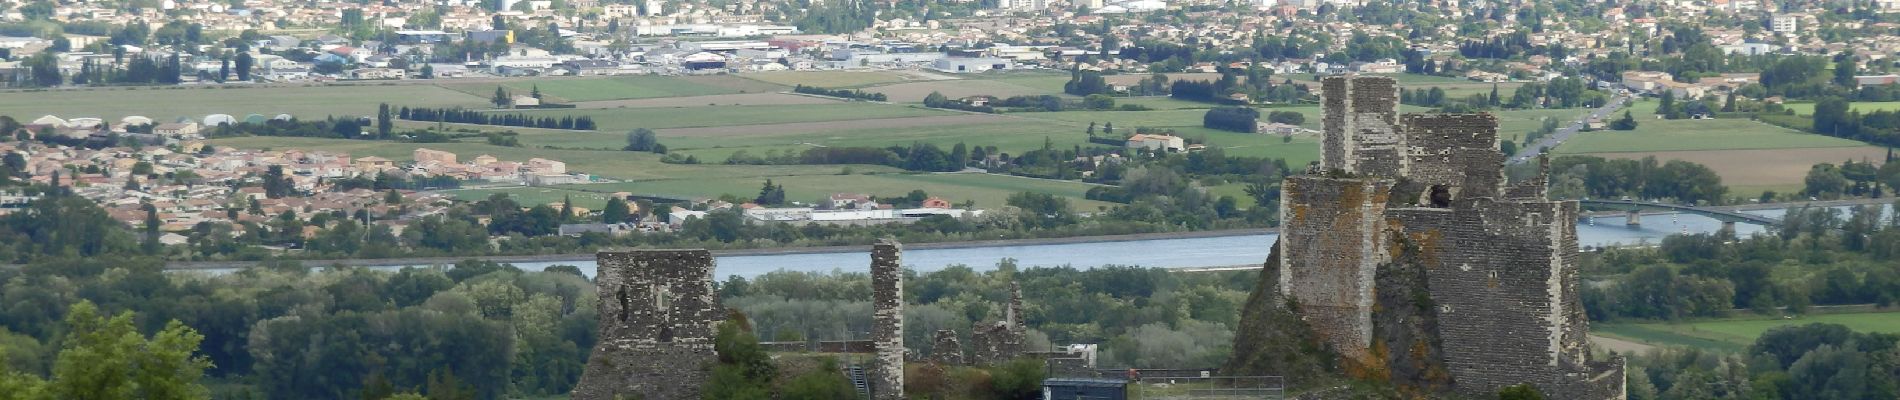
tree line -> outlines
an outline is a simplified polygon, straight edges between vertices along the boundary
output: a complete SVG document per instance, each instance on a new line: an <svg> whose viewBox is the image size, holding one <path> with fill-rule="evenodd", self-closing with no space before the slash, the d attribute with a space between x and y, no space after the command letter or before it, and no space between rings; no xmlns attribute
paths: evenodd
<svg viewBox="0 0 1900 400"><path fill-rule="evenodd" d="M551 116L537 118L531 115L519 113L507 114L483 112L456 107L452 108L426 108L422 107L412 108L404 106L399 109L398 118L414 121L439 122L524 127L550 129L583 130L595 130L599 128L590 116L562 116L558 118Z"/></svg>
<svg viewBox="0 0 1900 400"><path fill-rule="evenodd" d="M818 87L799 84L795 86L794 92L849 99L854 99L876 101L887 101L887 96L882 93L866 92L861 90L849 89L829 89Z"/></svg>

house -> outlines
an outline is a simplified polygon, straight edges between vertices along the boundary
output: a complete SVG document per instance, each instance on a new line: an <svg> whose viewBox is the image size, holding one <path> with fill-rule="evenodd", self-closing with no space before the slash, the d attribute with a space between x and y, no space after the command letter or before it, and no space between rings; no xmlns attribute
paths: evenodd
<svg viewBox="0 0 1900 400"><path fill-rule="evenodd" d="M866 207L875 208L877 203L871 200L869 196L864 194L858 194L838 193L829 196L827 205L832 209L848 209Z"/></svg>
<svg viewBox="0 0 1900 400"><path fill-rule="evenodd" d="M1891 74L1881 75L1854 76L1856 82L1858 87L1886 85L1900 83L1900 75Z"/></svg>
<svg viewBox="0 0 1900 400"><path fill-rule="evenodd" d="M526 172L531 173L554 174L564 174L568 171L564 162L539 158L532 158L521 167Z"/></svg>
<svg viewBox="0 0 1900 400"><path fill-rule="evenodd" d="M1126 148L1140 150L1179 152L1186 149L1185 141L1182 137L1167 135L1143 134L1136 134L1128 139L1126 143Z"/></svg>
<svg viewBox="0 0 1900 400"><path fill-rule="evenodd" d="M952 204L947 200L937 197L929 197L921 203L921 208L951 208Z"/></svg>
<svg viewBox="0 0 1900 400"><path fill-rule="evenodd" d="M196 135L200 133L201 127L196 122L186 122L184 123L173 123L159 124L153 128L153 133L163 136L177 136Z"/></svg>
<svg viewBox="0 0 1900 400"><path fill-rule="evenodd" d="M535 97L522 95L517 95L512 98L511 102L514 108L536 108L541 106L541 99Z"/></svg>
<svg viewBox="0 0 1900 400"><path fill-rule="evenodd" d="M354 167L360 172L374 172L395 167L394 162L388 159L374 156L358 157L354 163Z"/></svg>
<svg viewBox="0 0 1900 400"><path fill-rule="evenodd" d="M418 148L413 151L413 158L416 163L421 163L431 161L444 164L454 164L458 161L455 153L424 148Z"/></svg>

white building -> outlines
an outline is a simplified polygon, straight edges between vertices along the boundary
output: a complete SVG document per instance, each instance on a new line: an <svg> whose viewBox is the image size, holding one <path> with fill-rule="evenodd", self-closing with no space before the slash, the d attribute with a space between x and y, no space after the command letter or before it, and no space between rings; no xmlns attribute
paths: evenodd
<svg viewBox="0 0 1900 400"><path fill-rule="evenodd" d="M1773 17L1771 21L1771 29L1773 32L1786 34L1790 33L1794 33L1798 31L1798 23L1801 16L1793 14L1781 14Z"/></svg>

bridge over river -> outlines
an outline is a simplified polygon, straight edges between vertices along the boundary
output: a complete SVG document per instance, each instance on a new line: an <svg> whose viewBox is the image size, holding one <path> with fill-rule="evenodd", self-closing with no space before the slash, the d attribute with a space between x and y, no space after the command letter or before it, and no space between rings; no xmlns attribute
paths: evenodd
<svg viewBox="0 0 1900 400"><path fill-rule="evenodd" d="M1658 202L1626 200L1579 200L1580 205L1600 209L1625 210L1628 215L1628 225L1641 225L1641 214L1645 211L1664 211L1698 215L1721 221L1725 227L1731 227L1736 223L1747 223L1771 227L1780 225L1782 221L1775 218L1723 208L1693 206Z"/></svg>

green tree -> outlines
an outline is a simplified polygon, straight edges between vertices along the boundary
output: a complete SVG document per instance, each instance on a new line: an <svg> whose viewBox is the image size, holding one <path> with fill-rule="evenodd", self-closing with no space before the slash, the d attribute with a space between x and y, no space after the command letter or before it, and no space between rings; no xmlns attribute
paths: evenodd
<svg viewBox="0 0 1900 400"><path fill-rule="evenodd" d="M490 102L498 108L505 108L512 102L507 93L501 86L497 86Z"/></svg>
<svg viewBox="0 0 1900 400"><path fill-rule="evenodd" d="M631 213L628 203L619 196L609 198L602 212L602 223L611 224L629 222Z"/></svg>
<svg viewBox="0 0 1900 400"><path fill-rule="evenodd" d="M1849 183L1843 172L1832 163L1822 163L1813 165L1804 179L1804 193L1810 196L1832 198L1838 196L1846 191Z"/></svg>
<svg viewBox="0 0 1900 400"><path fill-rule="evenodd" d="M237 76L239 81L251 81L251 72L254 62L253 58L247 51L241 51L236 58L233 68Z"/></svg>
<svg viewBox="0 0 1900 400"><path fill-rule="evenodd" d="M134 313L126 312L109 318L101 314L95 305L87 300L71 306L66 321L68 333L53 369L53 377L45 390L55 398L70 399L115 399L130 398L172 400L199 399L209 397L208 389L199 382L204 370L211 366L207 359L193 356L204 337L175 319L149 339L139 334L134 326Z"/></svg>
<svg viewBox="0 0 1900 400"><path fill-rule="evenodd" d="M826 357L820 362L820 368L799 375L793 378L785 386L782 399L793 400L818 400L849 399L856 398L857 394L849 380L843 375L839 373L840 369L836 358Z"/></svg>
<svg viewBox="0 0 1900 400"><path fill-rule="evenodd" d="M393 121L391 113L391 109L388 103L380 103L376 121L377 127L378 137L385 139L389 138L393 129Z"/></svg>
<svg viewBox="0 0 1900 400"><path fill-rule="evenodd" d="M734 312L732 317L718 325L714 343L718 361L713 370L713 377L703 385L702 398L709 400L740 399L768 399L772 379L777 370L751 330L743 314Z"/></svg>
<svg viewBox="0 0 1900 400"><path fill-rule="evenodd" d="M627 145L622 148L626 151L649 151L657 153L664 153L663 147L659 144L656 133L650 129L644 128L636 128L628 132L627 137Z"/></svg>
<svg viewBox="0 0 1900 400"><path fill-rule="evenodd" d="M1858 88L1857 82L1855 77L1858 73L1858 68L1853 55L1849 54L1842 54L1836 63L1833 73L1833 82L1837 85L1850 89Z"/></svg>
<svg viewBox="0 0 1900 400"><path fill-rule="evenodd" d="M1626 110L1623 116L1612 122L1609 126L1609 129L1623 131L1634 130L1638 126L1638 122L1633 117L1630 111Z"/></svg>

